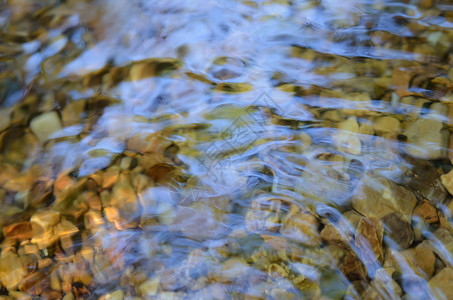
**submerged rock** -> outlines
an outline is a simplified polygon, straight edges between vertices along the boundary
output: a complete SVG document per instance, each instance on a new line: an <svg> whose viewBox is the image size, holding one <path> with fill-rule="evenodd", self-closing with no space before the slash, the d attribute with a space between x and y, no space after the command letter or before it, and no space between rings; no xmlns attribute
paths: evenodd
<svg viewBox="0 0 453 300"><path fill-rule="evenodd" d="M432 291L433 296L437 299L453 299L453 288L452 290L453 282L453 268L447 267L441 271L429 281L429 285Z"/></svg>
<svg viewBox="0 0 453 300"><path fill-rule="evenodd" d="M294 239L306 245L313 246L320 246L320 236L318 232L319 223L315 216L311 214L306 210L302 208L295 205L292 205L289 212L285 217L282 222L282 226L279 232L286 237Z"/></svg>
<svg viewBox="0 0 453 300"><path fill-rule="evenodd" d="M438 159L446 157L449 137L448 131L444 128L444 124L440 121L428 119L418 119L412 123L406 128L405 132L408 144L406 150L409 155L419 158L426 159Z"/></svg>
<svg viewBox="0 0 453 300"><path fill-rule="evenodd" d="M54 133L62 129L62 125L59 117L56 111L45 113L38 116L31 120L30 124L30 128L40 141L45 141Z"/></svg>
<svg viewBox="0 0 453 300"><path fill-rule="evenodd" d="M357 230L355 236L355 245L359 251L362 260L369 271L372 271L377 265L382 263L384 256L382 244L383 238L384 229L382 225L378 220L373 220L362 218L358 225Z"/></svg>
<svg viewBox="0 0 453 300"><path fill-rule="evenodd" d="M380 219L389 214L397 212L407 216L410 216L417 202L415 195L409 190L383 177L374 178L370 176L364 176L363 180L358 186L355 194L352 199L352 204L353 208L368 218L373 218Z"/></svg>
<svg viewBox="0 0 453 300"><path fill-rule="evenodd" d="M428 161L409 157L405 157L406 161L413 167L406 175L407 186L413 190L417 194L433 203L443 203L447 200L448 194L444 186L448 183L448 176L446 175L441 176L434 164ZM445 179L447 182L443 183Z"/></svg>
<svg viewBox="0 0 453 300"><path fill-rule="evenodd" d="M408 248L414 240L414 233L411 226L410 222L406 220L405 216L403 214L395 212L396 213L391 213L387 215L381 219L385 227L386 231L386 235L401 248L404 249Z"/></svg>

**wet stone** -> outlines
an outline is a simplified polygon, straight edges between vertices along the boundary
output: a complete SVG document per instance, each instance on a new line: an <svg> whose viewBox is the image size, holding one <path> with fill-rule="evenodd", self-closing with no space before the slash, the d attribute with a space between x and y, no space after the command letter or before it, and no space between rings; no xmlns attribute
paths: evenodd
<svg viewBox="0 0 453 300"><path fill-rule="evenodd" d="M438 159L446 157L446 150L448 146L448 142L449 136L448 132L444 127L443 123L435 120L427 119L418 119L412 123L406 128L405 132L408 144L406 150L408 154L418 158L427 159Z"/></svg>
<svg viewBox="0 0 453 300"><path fill-rule="evenodd" d="M269 231L277 231L280 226L280 222L283 214L282 207L282 201L279 199L272 198L265 196L259 196L258 198L253 200L251 205L246 214L245 221L245 225L248 231L252 232Z"/></svg>
<svg viewBox="0 0 453 300"><path fill-rule="evenodd" d="M437 209L428 202L428 201L424 200L424 201L416 206L413 212L413 217L417 217L429 224L436 223L440 220L437 213Z"/></svg>
<svg viewBox="0 0 453 300"><path fill-rule="evenodd" d="M363 280L369 277L368 276L366 268L357 255L352 249L346 246L340 245L331 245L327 247L327 250L335 261L335 263L341 271L350 281L359 280Z"/></svg>
<svg viewBox="0 0 453 300"><path fill-rule="evenodd" d="M442 270L437 274L429 281L429 285L432 291L434 297L438 299L453 299L453 290L450 288L453 284L453 268L447 267Z"/></svg>
<svg viewBox="0 0 453 300"><path fill-rule="evenodd" d="M385 178L376 178L366 175L357 188L356 192L352 199L352 204L353 208L366 217L380 219L389 214L398 212L404 215L412 215L412 212L417 202L417 199L411 191Z"/></svg>
<svg viewBox="0 0 453 300"><path fill-rule="evenodd" d="M308 246L320 246L320 239L318 231L319 223L316 217L308 212L303 208L296 205L292 205L289 211L285 217L282 221L282 226L280 229L280 233L285 237L293 239Z"/></svg>
<svg viewBox="0 0 453 300"><path fill-rule="evenodd" d="M378 220L372 220L364 218L359 222L355 236L355 244L360 254L362 260L367 267L369 271L373 270L377 264L381 264L384 256L382 244L383 240L384 227L382 225Z"/></svg>
<svg viewBox="0 0 453 300"><path fill-rule="evenodd" d="M411 165L411 169L407 172L405 180L407 181L407 184L416 194L433 203L445 203L448 196L447 190L445 189L445 185L443 181L446 175L440 175L438 170L431 162L418 159L410 158L406 157L407 162Z"/></svg>
<svg viewBox="0 0 453 300"><path fill-rule="evenodd" d="M45 141L54 133L62 129L62 125L59 117L56 112L49 112L38 116L33 119L30 123L30 128L40 141Z"/></svg>
<svg viewBox="0 0 453 300"><path fill-rule="evenodd" d="M16 288L18 285L28 273L27 267L23 262L18 255L10 251L2 254L0 258L0 281L4 287L10 290Z"/></svg>
<svg viewBox="0 0 453 300"><path fill-rule="evenodd" d="M385 229L385 234L390 240L390 247L394 242L399 247L403 249L407 249L411 245L414 240L414 233L410 223L405 216L400 213L390 213L382 218L381 220L384 225Z"/></svg>
<svg viewBox="0 0 453 300"><path fill-rule="evenodd" d="M12 224L8 226L4 226L3 229L3 234L6 238L10 238L22 240L27 239L31 239L33 235L31 223L29 222L19 222L21 223Z"/></svg>

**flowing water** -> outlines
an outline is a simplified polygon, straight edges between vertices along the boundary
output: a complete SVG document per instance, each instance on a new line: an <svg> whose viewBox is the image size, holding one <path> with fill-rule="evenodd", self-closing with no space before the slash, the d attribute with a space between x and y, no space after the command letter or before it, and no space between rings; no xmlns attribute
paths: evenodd
<svg viewBox="0 0 453 300"><path fill-rule="evenodd" d="M6 0L0 1L0 217L1 233L0 278L2 299L437 299L453 299L453 234L451 194L453 187L450 139L453 123L453 2L446 0L317 0L228 1L224 0L156 1L130 0L65 1Z"/></svg>

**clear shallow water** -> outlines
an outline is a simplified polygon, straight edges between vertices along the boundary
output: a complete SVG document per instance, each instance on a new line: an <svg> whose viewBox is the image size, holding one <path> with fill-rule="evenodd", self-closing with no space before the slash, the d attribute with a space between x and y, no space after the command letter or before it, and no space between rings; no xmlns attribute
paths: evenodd
<svg viewBox="0 0 453 300"><path fill-rule="evenodd" d="M4 293L18 298L17 291L38 297L105 297L174 298L342 298L439 297L444 291L434 278L451 267L450 197L439 176L450 171L449 129L452 94L452 4L447 1L396 2L392 1L187 1L116 1L39 1L32 5L13 1L1 4L0 85L1 190L3 235L0 275ZM418 265L419 256L434 258L430 267Z"/></svg>

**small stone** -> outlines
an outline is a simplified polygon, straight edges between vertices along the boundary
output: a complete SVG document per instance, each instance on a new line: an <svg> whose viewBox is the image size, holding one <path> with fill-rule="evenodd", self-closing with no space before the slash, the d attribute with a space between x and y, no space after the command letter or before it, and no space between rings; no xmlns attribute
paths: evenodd
<svg viewBox="0 0 453 300"><path fill-rule="evenodd" d="M339 130L334 134L333 138L335 146L342 152L349 153L357 155L361 153L361 142L357 134L359 131L359 125L357 121L356 117L351 117L346 120L338 124L338 128Z"/></svg>
<svg viewBox="0 0 453 300"><path fill-rule="evenodd" d="M343 217L347 220L354 229L356 229L358 225L362 218L362 217L360 214L353 210L350 210L343 213Z"/></svg>
<svg viewBox="0 0 453 300"><path fill-rule="evenodd" d="M371 284L378 291L379 291L381 296L385 299L393 299L397 297L401 297L403 292L401 288L392 278L392 274L394 269L390 268L380 268L375 272L373 280Z"/></svg>
<svg viewBox="0 0 453 300"><path fill-rule="evenodd" d="M442 183L441 177L439 173L437 168L431 162L424 160L406 157L407 162L412 165L411 171L407 172L408 178L405 180L408 180L407 186L415 192L432 203L444 203L448 196L448 192L444 187Z"/></svg>
<svg viewBox="0 0 453 300"><path fill-rule="evenodd" d="M401 248L404 249L408 248L414 240L414 234L410 222L406 221L404 216L400 213L390 213L381 219L381 220L385 227L385 232L387 236Z"/></svg>
<svg viewBox="0 0 453 300"><path fill-rule="evenodd" d="M448 146L449 133L444 127L442 122L435 120L422 118L424 119L418 119L409 125L405 131L405 136L406 134L408 144L406 148L407 153L412 156L423 159L438 159L446 157L446 150Z"/></svg>
<svg viewBox="0 0 453 300"><path fill-rule="evenodd" d="M113 187L112 193L110 201L112 206L116 207L120 211L120 215L128 221L132 221L137 215L139 211L139 205L137 197L134 189L131 183L129 174L125 173L121 173L119 176L117 181Z"/></svg>
<svg viewBox="0 0 453 300"><path fill-rule="evenodd" d="M307 211L301 207L296 205L292 205L289 212L282 221L282 226L279 232L285 237L293 239L299 242L309 246L320 246L320 237L318 231L319 223L315 216L314 216Z"/></svg>
<svg viewBox="0 0 453 300"><path fill-rule="evenodd" d="M356 117L349 117L348 119L342 122L338 125L338 129L351 132L354 133L358 133L359 131L359 125L357 121Z"/></svg>
<svg viewBox="0 0 453 300"><path fill-rule="evenodd" d="M59 237L70 236L71 236L77 233L79 230L73 223L63 218L62 217L62 221L56 226L55 230L55 234L59 236Z"/></svg>
<svg viewBox="0 0 453 300"><path fill-rule="evenodd" d="M453 299L453 288L452 290L453 282L453 268L447 267L442 270L429 281L429 285L432 291L433 295L436 299Z"/></svg>
<svg viewBox="0 0 453 300"><path fill-rule="evenodd" d="M326 224L322 230L321 231L320 236L322 240L328 243L335 243L346 242L346 240L334 225L330 224Z"/></svg>
<svg viewBox="0 0 453 300"><path fill-rule="evenodd" d="M363 123L360 125L359 132L362 135L366 135L373 136L375 132L373 126L372 126L369 124Z"/></svg>
<svg viewBox="0 0 453 300"><path fill-rule="evenodd" d="M423 273L429 278L434 274L436 258L433 252L429 249L421 244L419 244L416 248L415 246L414 255L414 259L416 266L418 266Z"/></svg>
<svg viewBox="0 0 453 300"><path fill-rule="evenodd" d="M56 291L48 288L46 289L45 289L41 292L40 297L42 299L49 300L53 300L62 299L62 294L60 291Z"/></svg>
<svg viewBox="0 0 453 300"><path fill-rule="evenodd" d="M365 280L368 276L366 268L357 255L351 248L345 245L338 244L334 244L326 247L326 249L332 258L333 258L336 265L346 277L349 281L360 280Z"/></svg>
<svg viewBox="0 0 453 300"><path fill-rule="evenodd" d="M4 287L6 287L8 290L13 289L23 280L27 273L27 266L23 264L23 262L18 255L11 251L6 252L2 254L0 260L0 281Z"/></svg>
<svg viewBox="0 0 453 300"><path fill-rule="evenodd" d="M421 203L416 206L413 212L413 216L421 218L424 221L429 224L435 223L439 221L439 218L437 213L437 209L430 204L427 200L423 200Z"/></svg>
<svg viewBox="0 0 453 300"><path fill-rule="evenodd" d="M32 228L33 233L33 237L32 242L37 243L40 249L46 248L58 240L59 236L54 234L55 226L60 220L60 213L50 210L47 211L37 212L32 216L30 220Z"/></svg>
<svg viewBox="0 0 453 300"><path fill-rule="evenodd" d="M82 118L82 114L84 113L86 101L87 100L83 99L81 100L77 100L72 102L65 106L62 113L62 119L64 126L70 126L75 125L80 123Z"/></svg>
<svg viewBox="0 0 453 300"><path fill-rule="evenodd" d="M364 218L359 222L355 236L355 244L360 254L362 260L367 267L369 271L375 268L377 264L382 264L384 255L383 251L382 244L384 229L381 223L377 220L372 220Z"/></svg>
<svg viewBox="0 0 453 300"><path fill-rule="evenodd" d="M262 195L253 200L249 208L246 213L245 222L246 229L250 232L258 232L269 231L273 232L277 231L280 226L280 222L282 214L282 200Z"/></svg>
<svg viewBox="0 0 453 300"><path fill-rule="evenodd" d="M49 287L49 283L47 279L46 281L46 275L39 271L30 274L24 278L21 282L18 287L21 291L28 293L28 294L36 296L42 293L43 290Z"/></svg>
<svg viewBox="0 0 453 300"><path fill-rule="evenodd" d="M61 284L56 271L53 271L50 275L50 286L53 290L60 291L62 290Z"/></svg>
<svg viewBox="0 0 453 300"><path fill-rule="evenodd" d="M374 125L374 129L379 133L388 133L399 132L400 130L400 122L396 119L392 117L383 116L385 117L380 117L375 120Z"/></svg>
<svg viewBox="0 0 453 300"><path fill-rule="evenodd" d="M231 258L229 259L223 263L220 273L220 277L219 279L224 282L232 282L236 280L241 278L247 274L251 268L243 258Z"/></svg>
<svg viewBox="0 0 453 300"><path fill-rule="evenodd" d="M443 185L452 196L453 194L453 170L450 171L450 172L444 175L440 176L441 180L441 181Z"/></svg>
<svg viewBox="0 0 453 300"><path fill-rule="evenodd" d="M122 159L120 165L121 170L123 170L124 171L129 169L131 165L132 161L132 158L130 157L125 157L123 158Z"/></svg>
<svg viewBox="0 0 453 300"><path fill-rule="evenodd" d="M40 141L46 141L54 133L62 129L62 125L59 117L57 112L53 111L46 113L42 114L34 118L30 123L30 129L36 136Z"/></svg>
<svg viewBox="0 0 453 300"><path fill-rule="evenodd" d="M83 257L79 251L74 257L74 267L75 265L74 280L75 282L79 282L85 285L86 285L90 284L93 278L92 274L88 265L88 263Z"/></svg>
<svg viewBox="0 0 453 300"><path fill-rule="evenodd" d="M31 223L29 222L20 222L18 223L12 224L8 226L4 226L3 229L3 235L5 238L9 238L22 240L31 239L33 235Z"/></svg>
<svg viewBox="0 0 453 300"><path fill-rule="evenodd" d="M111 293L105 295L100 298L102 300L123 300L124 298L124 291L120 289L117 290Z"/></svg>
<svg viewBox="0 0 453 300"><path fill-rule="evenodd" d="M155 296L157 293L159 289L160 279L160 277L154 277L152 278L147 280L141 284L139 288L141 296L144 297L148 297Z"/></svg>

